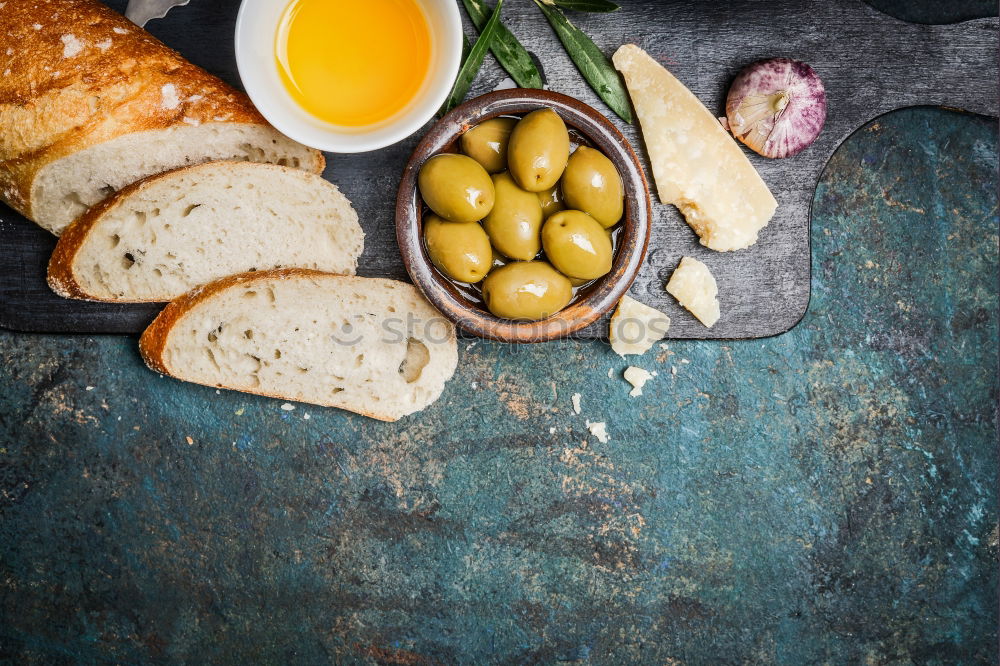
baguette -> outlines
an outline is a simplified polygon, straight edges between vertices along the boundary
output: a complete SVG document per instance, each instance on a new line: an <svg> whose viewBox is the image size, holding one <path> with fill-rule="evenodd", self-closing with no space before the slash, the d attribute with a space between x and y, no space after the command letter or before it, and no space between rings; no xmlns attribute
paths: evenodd
<svg viewBox="0 0 1000 666"><path fill-rule="evenodd" d="M30 219L57 235L86 209L121 188L144 177L183 166L221 158L278 163L318 173L324 169L323 154L292 141L267 124L244 94L183 59L180 55L96 0L0 0L0 198Z"/></svg>
<svg viewBox="0 0 1000 666"><path fill-rule="evenodd" d="M282 267L303 267L344 274L354 274L365 238L350 202L337 188L320 176L296 169L260 163L221 161L187 167L150 177L123 189L92 208L68 228L59 239L49 264L48 283L60 296L89 300L125 302L162 302L171 300L196 287L231 274Z"/></svg>
<svg viewBox="0 0 1000 666"><path fill-rule="evenodd" d="M194 290L169 304L140 337L139 350L150 369L185 381L295 401L342 408L380 420L393 421L426 407L437 399L457 366L456 330L409 284L386 279L340 276L307 269L280 269L231 276Z"/></svg>

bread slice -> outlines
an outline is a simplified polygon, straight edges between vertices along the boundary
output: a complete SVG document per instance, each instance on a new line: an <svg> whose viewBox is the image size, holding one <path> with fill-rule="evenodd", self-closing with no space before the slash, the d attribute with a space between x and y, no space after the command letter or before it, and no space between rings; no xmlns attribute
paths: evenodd
<svg viewBox="0 0 1000 666"><path fill-rule="evenodd" d="M285 399L341 408L381 420L392 421L420 410L436 400L457 366L457 346L454 326L440 314L409 284L386 279L341 276L305 269L280 269L231 276L197 289L170 303L141 336L140 351L149 368L185 381Z"/></svg>
<svg viewBox="0 0 1000 666"><path fill-rule="evenodd" d="M180 55L97 0L10 0L0 3L0 199L56 235L90 207L118 189L150 175L211 160L232 159L278 163L319 173L324 167L323 154L290 140L268 124L244 94L183 59Z"/></svg>
<svg viewBox="0 0 1000 666"><path fill-rule="evenodd" d="M332 184L315 174L275 165L241 162L213 162L156 175L129 186L89 210L66 230L59 241L49 263L48 280L52 289L61 296L89 300L127 302L162 302L172 300L195 287L232 274L283 267L303 267L343 274L354 274L365 238L349 200Z"/></svg>

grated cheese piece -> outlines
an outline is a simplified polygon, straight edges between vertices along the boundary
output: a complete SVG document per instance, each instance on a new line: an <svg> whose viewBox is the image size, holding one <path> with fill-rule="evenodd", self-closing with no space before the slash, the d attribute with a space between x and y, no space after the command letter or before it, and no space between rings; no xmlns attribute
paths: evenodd
<svg viewBox="0 0 1000 666"><path fill-rule="evenodd" d="M730 251L748 247L756 242L760 229L766 226L777 208L777 202L736 141L690 90L638 46L628 44L619 48L613 57L614 65L623 75L639 119L645 144L649 154L660 200L678 207L705 246L718 251Z"/></svg>
<svg viewBox="0 0 1000 666"><path fill-rule="evenodd" d="M610 323L609 337L613 351L623 357L627 354L643 354L650 349L655 342L663 338L669 329L670 321L669 316L626 295L620 301Z"/></svg>
<svg viewBox="0 0 1000 666"><path fill-rule="evenodd" d="M666 291L676 298L680 304L688 310L707 327L711 328L720 318L720 309L717 297L718 290L716 281L706 265L692 257L683 257L678 267L674 270L666 287Z"/></svg>
<svg viewBox="0 0 1000 666"><path fill-rule="evenodd" d="M643 395L642 389L645 384L654 376L644 369L630 365L624 372L624 379L630 383L633 387L629 394L631 398Z"/></svg>
<svg viewBox="0 0 1000 666"><path fill-rule="evenodd" d="M602 443L607 443L610 438L606 431L606 422L591 422L587 419L586 425L590 433Z"/></svg>

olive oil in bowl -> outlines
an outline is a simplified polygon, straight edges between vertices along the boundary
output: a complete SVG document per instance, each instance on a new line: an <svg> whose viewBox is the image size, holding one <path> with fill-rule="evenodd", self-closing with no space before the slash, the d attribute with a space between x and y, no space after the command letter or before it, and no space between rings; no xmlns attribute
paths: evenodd
<svg viewBox="0 0 1000 666"><path fill-rule="evenodd" d="M361 130L389 122L404 113L423 88L431 68L432 48L431 30L421 5L417 0L293 0L284 11L276 35L275 53L281 78L288 92L299 106L313 116L334 126Z"/></svg>

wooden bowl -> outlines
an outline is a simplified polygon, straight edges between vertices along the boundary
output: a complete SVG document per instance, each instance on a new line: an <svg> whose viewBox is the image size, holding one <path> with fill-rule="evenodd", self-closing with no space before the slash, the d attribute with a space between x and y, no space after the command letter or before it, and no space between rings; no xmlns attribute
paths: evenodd
<svg viewBox="0 0 1000 666"><path fill-rule="evenodd" d="M477 336L508 342L540 342L567 336L591 324L616 305L632 284L645 257L650 234L651 208L647 184L639 160L627 140L610 121L591 107L571 97L550 91L529 89L510 89L485 94L461 105L436 123L418 145L405 168L398 191L396 211L396 234L403 261L412 280L435 307L462 329ZM517 321L497 317L488 311L483 303L438 272L431 262L423 244L422 219L425 208L418 191L417 178L419 169L427 159L442 152L455 152L457 139L470 128L486 120L503 115L522 115L548 106L561 116L568 128L605 154L617 168L624 185L624 214L611 271L584 289L571 304L556 314L540 321Z"/></svg>

